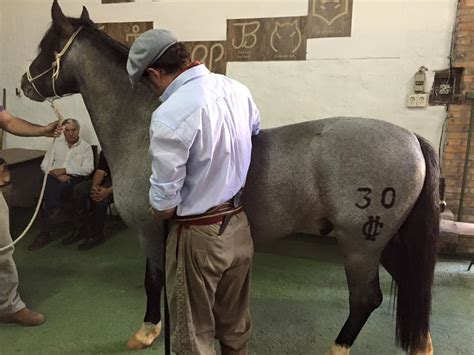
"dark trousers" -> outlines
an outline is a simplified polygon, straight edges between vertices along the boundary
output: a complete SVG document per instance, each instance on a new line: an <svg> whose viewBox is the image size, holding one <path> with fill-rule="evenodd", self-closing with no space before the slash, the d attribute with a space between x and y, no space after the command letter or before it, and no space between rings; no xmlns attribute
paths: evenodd
<svg viewBox="0 0 474 355"><path fill-rule="evenodd" d="M92 180L86 180L75 186L73 193L73 198L76 214L76 226L84 237L91 238L99 238L103 237L103 233L108 206L113 202L113 195L111 195L103 201L96 203L90 199L90 193L92 185ZM106 182L101 186L106 187L111 187L111 182Z"/></svg>
<svg viewBox="0 0 474 355"><path fill-rule="evenodd" d="M50 232L51 227L49 219L51 212L55 209L62 208L64 204L72 195L75 186L85 180L85 177L81 176L72 176L68 182L62 182L58 181L55 177L48 175L44 193L43 201L43 205L41 217L42 221L42 232Z"/></svg>

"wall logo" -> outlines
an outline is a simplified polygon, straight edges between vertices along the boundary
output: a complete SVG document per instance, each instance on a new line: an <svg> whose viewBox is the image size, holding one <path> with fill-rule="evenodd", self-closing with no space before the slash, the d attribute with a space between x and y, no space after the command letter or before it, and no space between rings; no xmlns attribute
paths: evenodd
<svg viewBox="0 0 474 355"><path fill-rule="evenodd" d="M351 33L352 18L353 0L309 0L308 17L308 38L339 37L350 37Z"/></svg>
<svg viewBox="0 0 474 355"><path fill-rule="evenodd" d="M270 37L270 45L273 51L282 55L291 56L298 50L301 45L302 41L302 35L299 27L298 26L298 20L294 20L296 21L284 23L276 22L272 33Z"/></svg>
<svg viewBox="0 0 474 355"><path fill-rule="evenodd" d="M191 55L192 60L198 60L202 63L206 64L206 67L211 71L215 73L224 74L226 73L226 41L189 41L184 43L188 49Z"/></svg>
<svg viewBox="0 0 474 355"><path fill-rule="evenodd" d="M228 20L227 33L227 61L263 61L286 60L306 60L306 27L307 17L281 17L276 18L238 19Z"/></svg>
<svg viewBox="0 0 474 355"><path fill-rule="evenodd" d="M314 0L312 8L312 16L318 17L324 21L328 26L332 25L336 20L344 16L349 14L349 5L348 0Z"/></svg>

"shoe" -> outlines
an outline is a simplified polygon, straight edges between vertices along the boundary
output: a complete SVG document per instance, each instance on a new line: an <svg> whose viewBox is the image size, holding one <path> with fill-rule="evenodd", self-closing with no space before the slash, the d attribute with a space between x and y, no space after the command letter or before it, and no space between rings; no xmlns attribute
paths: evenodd
<svg viewBox="0 0 474 355"><path fill-rule="evenodd" d="M95 247L103 243L104 243L105 239L104 237L91 237L93 238L88 238L83 241L78 247L78 250L87 250Z"/></svg>
<svg viewBox="0 0 474 355"><path fill-rule="evenodd" d="M62 224L68 221L68 217L64 211L60 208L56 208L52 210L49 215L48 220L49 223L54 225L57 224Z"/></svg>
<svg viewBox="0 0 474 355"><path fill-rule="evenodd" d="M43 233L38 234L34 241L32 242L28 248L28 250L33 251L42 248L51 242L51 237L49 233L45 233L41 232Z"/></svg>
<svg viewBox="0 0 474 355"><path fill-rule="evenodd" d="M79 230L79 232L73 231L70 236L64 239L63 239L61 243L64 245L70 245L75 243L86 238L85 237Z"/></svg>
<svg viewBox="0 0 474 355"><path fill-rule="evenodd" d="M14 313L2 316L0 316L0 323L17 323L26 326L37 326L42 324L45 322L45 318L42 314L34 312L26 307Z"/></svg>
<svg viewBox="0 0 474 355"><path fill-rule="evenodd" d="M136 332L134 334L128 341L127 345L128 349L133 350L141 350L150 347L153 343L156 338L160 335L161 329L161 320L158 324L154 324L149 322L143 323L140 329Z"/></svg>

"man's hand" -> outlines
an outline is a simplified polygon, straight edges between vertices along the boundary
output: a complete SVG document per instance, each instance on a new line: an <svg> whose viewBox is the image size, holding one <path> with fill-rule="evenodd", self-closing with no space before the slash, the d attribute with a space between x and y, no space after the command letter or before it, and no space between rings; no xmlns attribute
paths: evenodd
<svg viewBox="0 0 474 355"><path fill-rule="evenodd" d="M111 187L107 188L98 186L91 188L91 199L95 202L97 203L102 201L109 197L112 193L112 189Z"/></svg>
<svg viewBox="0 0 474 355"><path fill-rule="evenodd" d="M157 210L152 207L149 207L149 213L157 220L164 220L172 218L175 214L176 210L176 207L169 209L161 211Z"/></svg>
<svg viewBox="0 0 474 355"><path fill-rule="evenodd" d="M69 175L65 175L65 174L63 175L55 176L58 181L65 183L65 182L69 182L71 178Z"/></svg>
<svg viewBox="0 0 474 355"><path fill-rule="evenodd" d="M45 126L43 126L43 135L47 137L52 137L56 138L60 136L62 133L64 129L64 127L58 125L59 121L55 121Z"/></svg>
<svg viewBox="0 0 474 355"><path fill-rule="evenodd" d="M49 171L49 174L57 178L62 175L66 175L66 169L62 168L56 168L58 169L53 169Z"/></svg>

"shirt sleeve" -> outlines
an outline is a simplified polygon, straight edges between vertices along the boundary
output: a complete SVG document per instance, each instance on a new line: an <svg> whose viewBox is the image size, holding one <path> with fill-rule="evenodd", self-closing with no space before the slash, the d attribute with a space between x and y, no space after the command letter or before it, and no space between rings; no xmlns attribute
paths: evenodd
<svg viewBox="0 0 474 355"><path fill-rule="evenodd" d="M104 154L103 151L101 151L98 162L97 166L97 170L101 170L105 172L108 175L110 175L110 169L107 162Z"/></svg>
<svg viewBox="0 0 474 355"><path fill-rule="evenodd" d="M91 146L87 144L83 149L78 149L74 152L71 152L71 156L67 160L64 167L68 175L87 176L92 172L94 168L93 153Z"/></svg>
<svg viewBox="0 0 474 355"><path fill-rule="evenodd" d="M249 98L249 108L251 127L252 135L258 135L260 131L260 113L251 95Z"/></svg>
<svg viewBox="0 0 474 355"><path fill-rule="evenodd" d="M189 156L189 148L177 135L177 133L165 125L157 121L152 121L150 128L150 145L149 152L152 158L152 174L150 178L150 184L149 199L151 206L157 210L161 211L175 207L181 202L181 190L183 186L186 175L186 166Z"/></svg>

